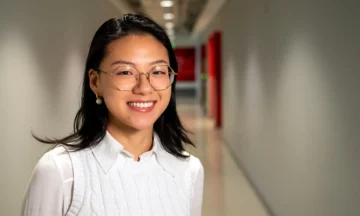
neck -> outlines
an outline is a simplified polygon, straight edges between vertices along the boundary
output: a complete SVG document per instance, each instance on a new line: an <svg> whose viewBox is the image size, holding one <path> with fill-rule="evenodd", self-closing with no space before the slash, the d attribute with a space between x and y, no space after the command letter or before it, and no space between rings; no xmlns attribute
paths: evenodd
<svg viewBox="0 0 360 216"><path fill-rule="evenodd" d="M127 127L120 127L113 124L109 124L107 128L107 131L119 142L123 145L125 150L132 154L134 156L134 160L139 161L139 156L144 153L148 151L152 148L153 142L153 128L146 129L142 130L137 130Z"/></svg>

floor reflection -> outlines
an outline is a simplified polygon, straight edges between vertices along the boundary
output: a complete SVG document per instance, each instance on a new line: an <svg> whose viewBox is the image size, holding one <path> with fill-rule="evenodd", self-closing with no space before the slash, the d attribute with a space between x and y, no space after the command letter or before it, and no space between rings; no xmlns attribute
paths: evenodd
<svg viewBox="0 0 360 216"><path fill-rule="evenodd" d="M189 100L178 100L178 111L181 119L185 127L192 132L191 138L196 143L197 148L188 147L188 151L198 157L203 163L205 171L203 214L205 216L268 216L268 215L248 183L243 174L229 154L228 150L224 144L222 138L221 130L216 129L212 120L203 115L200 106L193 101Z"/></svg>

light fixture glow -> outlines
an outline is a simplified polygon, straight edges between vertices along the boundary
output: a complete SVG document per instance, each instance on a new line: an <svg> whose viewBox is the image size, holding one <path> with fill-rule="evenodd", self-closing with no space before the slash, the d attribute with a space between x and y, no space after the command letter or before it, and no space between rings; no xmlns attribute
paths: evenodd
<svg viewBox="0 0 360 216"><path fill-rule="evenodd" d="M164 19L166 20L170 20L174 19L174 14L172 13L165 13L163 16Z"/></svg>
<svg viewBox="0 0 360 216"><path fill-rule="evenodd" d="M176 34L175 33L174 29L167 29L166 32L169 36Z"/></svg>
<svg viewBox="0 0 360 216"><path fill-rule="evenodd" d="M165 22L165 26L167 29L171 29L174 28L174 23L172 22L167 22L166 24Z"/></svg>
<svg viewBox="0 0 360 216"><path fill-rule="evenodd" d="M164 0L160 2L161 7L172 7L174 3L172 0Z"/></svg>

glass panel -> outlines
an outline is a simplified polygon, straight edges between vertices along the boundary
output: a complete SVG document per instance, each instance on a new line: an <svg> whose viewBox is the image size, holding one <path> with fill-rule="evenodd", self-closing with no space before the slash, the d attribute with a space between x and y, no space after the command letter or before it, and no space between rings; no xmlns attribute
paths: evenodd
<svg viewBox="0 0 360 216"><path fill-rule="evenodd" d="M174 77L173 70L167 65L158 65L154 67L146 74L151 85L155 90L162 90L167 88L173 83ZM138 84L139 74L138 70L131 66L119 66L113 73L113 80L115 85L121 90L130 90L134 88ZM144 73L140 73L141 75L145 75Z"/></svg>
<svg viewBox="0 0 360 216"><path fill-rule="evenodd" d="M166 65L160 65L162 66L157 66L153 68L153 69L150 73L150 82L152 86L156 89L162 89L166 88L171 84L170 81L170 77L172 73L172 69Z"/></svg>
<svg viewBox="0 0 360 216"><path fill-rule="evenodd" d="M114 72L114 77L113 75L115 85L120 89L129 90L130 90L136 85L137 81L138 71L134 68L130 66L119 66Z"/></svg>

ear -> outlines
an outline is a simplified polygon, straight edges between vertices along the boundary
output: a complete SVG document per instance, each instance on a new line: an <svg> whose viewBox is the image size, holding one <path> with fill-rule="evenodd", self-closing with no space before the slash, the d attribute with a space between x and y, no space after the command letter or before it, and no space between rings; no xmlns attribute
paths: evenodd
<svg viewBox="0 0 360 216"><path fill-rule="evenodd" d="M102 95L102 92L100 82L100 74L94 70L92 69L90 69L88 73L89 79L89 83L90 87L93 91L95 95L100 96Z"/></svg>

